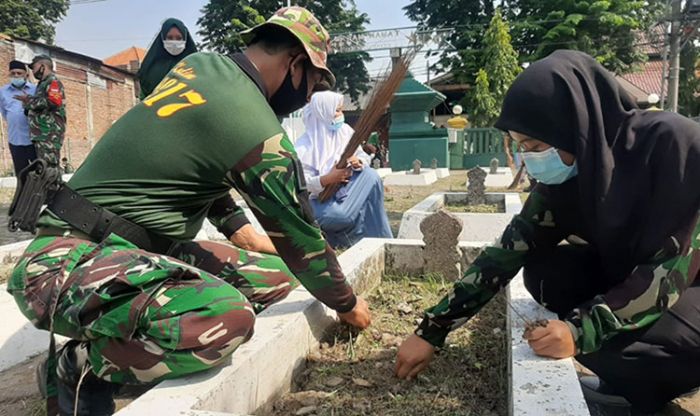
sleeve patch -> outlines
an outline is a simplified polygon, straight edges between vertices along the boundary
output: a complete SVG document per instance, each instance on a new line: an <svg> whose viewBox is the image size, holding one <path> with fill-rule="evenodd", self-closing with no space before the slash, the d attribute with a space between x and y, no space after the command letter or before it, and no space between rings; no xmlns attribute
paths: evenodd
<svg viewBox="0 0 700 416"><path fill-rule="evenodd" d="M49 101L57 106L61 106L63 98L61 92L60 86L57 80L53 80L48 89L48 97Z"/></svg>

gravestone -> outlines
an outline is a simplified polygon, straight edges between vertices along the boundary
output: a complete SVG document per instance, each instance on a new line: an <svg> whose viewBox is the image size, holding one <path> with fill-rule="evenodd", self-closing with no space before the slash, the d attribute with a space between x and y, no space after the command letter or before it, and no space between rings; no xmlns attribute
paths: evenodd
<svg viewBox="0 0 700 416"><path fill-rule="evenodd" d="M422 163L421 161L416 159L416 160L413 161L413 168L412 173L417 175L421 173L421 167Z"/></svg>
<svg viewBox="0 0 700 416"><path fill-rule="evenodd" d="M437 170L437 166L438 162L436 158L433 158L431 161L431 169L435 170L436 168Z"/></svg>
<svg viewBox="0 0 700 416"><path fill-rule="evenodd" d="M372 166L374 169L378 169L381 168L381 163L379 159L374 159L372 162Z"/></svg>
<svg viewBox="0 0 700 416"><path fill-rule="evenodd" d="M442 209L428 216L421 222L420 227L425 245L423 251L424 269L424 273L433 273L440 274L445 278L451 281L455 281L461 277L465 267L461 253L458 246L459 240L459 236L462 230L462 222L457 217Z"/></svg>
<svg viewBox="0 0 700 416"><path fill-rule="evenodd" d="M485 204L486 200L485 195L485 181L487 174L484 170L477 166L469 170L467 174L468 179L467 182L467 205L478 205Z"/></svg>
<svg viewBox="0 0 700 416"><path fill-rule="evenodd" d="M496 174L498 173L499 161L497 158L493 158L490 162L490 169L489 173L492 174Z"/></svg>

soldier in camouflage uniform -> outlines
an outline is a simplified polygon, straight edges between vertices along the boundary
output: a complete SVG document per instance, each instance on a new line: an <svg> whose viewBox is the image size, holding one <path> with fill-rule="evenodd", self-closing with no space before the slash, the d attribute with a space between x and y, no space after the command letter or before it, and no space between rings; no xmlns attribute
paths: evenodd
<svg viewBox="0 0 700 416"><path fill-rule="evenodd" d="M592 58L579 52L559 51L527 68L516 80L506 96L497 127L508 132L519 145L526 166L540 182L531 192L520 214L515 216L496 243L483 251L443 300L426 311L423 321L399 349L396 372L400 378L413 378L428 365L436 349L444 344L448 333L468 321L522 269L525 285L535 299L560 317L524 334L535 354L555 358L574 357L600 377L582 378L581 383L587 399L606 406L623 406L654 413L674 398L700 386L700 281L696 278L700 272L700 126L676 114L640 111L608 72Z"/></svg>
<svg viewBox="0 0 700 416"><path fill-rule="evenodd" d="M112 383L144 384L178 377L215 367L252 336L256 312L285 297L299 283L323 303L336 310L342 320L362 329L371 323L367 304L354 293L311 215L302 172L292 144L276 118L300 108L319 84L334 85L335 79L325 65L330 37L313 15L303 8L280 9L268 22L245 33L247 52L229 57L201 52L185 58L166 76L153 93L123 116L101 139L67 185L82 196L157 235L179 241L177 247L165 253L147 251L115 233L97 241L75 229L50 210L41 215L38 233L14 270L7 287L23 313L38 327L73 338L48 367L47 395L58 394L58 411L70 415L76 401L80 414L101 415L113 412ZM192 241L206 217L236 245ZM230 195L231 188L241 194L270 237L258 236ZM77 401L74 392L82 368L90 369ZM52 365L57 366L58 384L51 383ZM259 251L278 252L279 257Z"/></svg>
<svg viewBox="0 0 700 416"><path fill-rule="evenodd" d="M59 168L60 152L63 143L66 125L66 116L64 87L53 71L53 61L46 55L38 55L32 60L31 67L34 76L39 83L34 96L18 97L23 101L25 112L28 116L30 131L30 139L34 144L38 158L43 159L52 167Z"/></svg>

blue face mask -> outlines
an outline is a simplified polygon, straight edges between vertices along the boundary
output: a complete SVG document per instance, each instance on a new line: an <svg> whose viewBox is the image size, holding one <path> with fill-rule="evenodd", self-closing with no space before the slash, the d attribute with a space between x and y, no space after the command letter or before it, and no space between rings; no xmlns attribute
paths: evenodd
<svg viewBox="0 0 700 416"><path fill-rule="evenodd" d="M19 89L20 89L24 87L26 83L26 79L22 77L15 77L11 78L11 84L15 87Z"/></svg>
<svg viewBox="0 0 700 416"><path fill-rule="evenodd" d="M332 125L331 126L331 130L336 131L340 130L345 122L344 114L343 116L341 113L341 115L335 118Z"/></svg>
<svg viewBox="0 0 700 416"><path fill-rule="evenodd" d="M562 161L557 149L553 147L541 152L523 152L522 157L528 172L533 177L544 184L551 185L560 184L577 175L577 166L575 162L570 166L567 165Z"/></svg>

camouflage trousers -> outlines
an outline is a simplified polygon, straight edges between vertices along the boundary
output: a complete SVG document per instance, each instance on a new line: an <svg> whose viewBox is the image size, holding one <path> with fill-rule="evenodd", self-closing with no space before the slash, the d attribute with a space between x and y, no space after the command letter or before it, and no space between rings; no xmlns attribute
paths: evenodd
<svg viewBox="0 0 700 416"><path fill-rule="evenodd" d="M46 161L51 167L59 167L60 158L60 153L63 142L63 137L58 137L54 138L50 138L42 140L38 140L32 141L36 150L37 157Z"/></svg>
<svg viewBox="0 0 700 416"><path fill-rule="evenodd" d="M118 236L112 235L100 244L76 238L44 236L35 239L20 259L11 276L8 287L22 312L38 328L50 330L52 323L55 333L74 339L89 342L89 359L95 374L104 380L124 384L139 384L156 382L197 372L216 366L252 336L256 312L283 298L297 286L297 281L279 257L241 250L228 244L205 241L184 244L172 257L144 251Z"/></svg>

